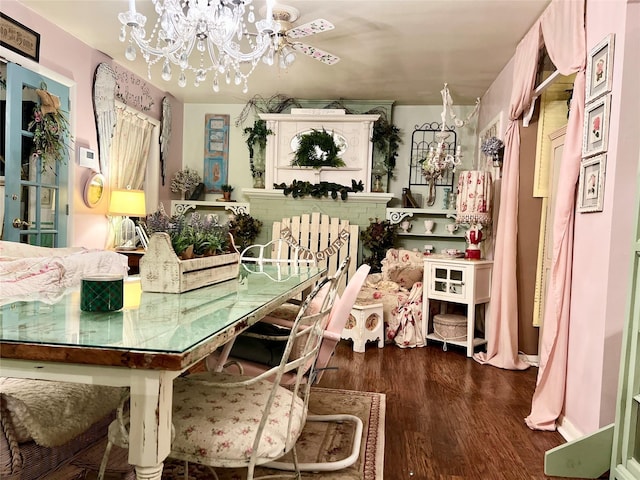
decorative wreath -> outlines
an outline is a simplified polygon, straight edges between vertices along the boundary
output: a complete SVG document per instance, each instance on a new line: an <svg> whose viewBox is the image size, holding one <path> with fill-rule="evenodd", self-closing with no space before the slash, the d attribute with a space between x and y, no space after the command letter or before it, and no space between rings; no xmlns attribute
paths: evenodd
<svg viewBox="0 0 640 480"><path fill-rule="evenodd" d="M344 162L338 155L340 148L336 143L334 136L323 128L322 130L312 129L310 132L298 135L298 146L294 154L294 159L291 164L293 166L309 166L317 169L323 167L341 167L346 166Z"/></svg>

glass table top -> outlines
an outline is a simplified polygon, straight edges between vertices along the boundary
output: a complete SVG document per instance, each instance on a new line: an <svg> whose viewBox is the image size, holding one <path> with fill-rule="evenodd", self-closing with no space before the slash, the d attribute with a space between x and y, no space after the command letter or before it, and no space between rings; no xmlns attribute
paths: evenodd
<svg viewBox="0 0 640 480"><path fill-rule="evenodd" d="M39 300L5 302L0 308L0 341L4 343L39 344L74 347L99 347L119 350L181 353L238 323L253 316L262 317L266 305L275 307L311 284L323 274L323 268L303 266L292 272L270 266L242 265L237 279L228 281L179 294L142 292L139 280L129 279L124 283L124 308L115 312L85 312L80 310L80 288L69 290L54 302Z"/></svg>

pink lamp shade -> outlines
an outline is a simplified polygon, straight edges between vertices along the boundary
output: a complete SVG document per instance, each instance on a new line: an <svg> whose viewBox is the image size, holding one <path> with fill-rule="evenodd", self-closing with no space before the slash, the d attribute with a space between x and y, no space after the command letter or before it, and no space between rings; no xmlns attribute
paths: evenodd
<svg viewBox="0 0 640 480"><path fill-rule="evenodd" d="M469 259L481 259L481 253L479 245L483 238L481 227L491 223L492 179L490 172L482 171L462 171L459 176L458 182L456 206L457 213L456 218L457 223L468 223L470 226L465 236L469 244L464 256Z"/></svg>
<svg viewBox="0 0 640 480"><path fill-rule="evenodd" d="M472 225L488 225L491 221L492 185L492 180L491 173L487 171L462 171L459 176L457 189L456 206L456 221L460 223L468 223Z"/></svg>

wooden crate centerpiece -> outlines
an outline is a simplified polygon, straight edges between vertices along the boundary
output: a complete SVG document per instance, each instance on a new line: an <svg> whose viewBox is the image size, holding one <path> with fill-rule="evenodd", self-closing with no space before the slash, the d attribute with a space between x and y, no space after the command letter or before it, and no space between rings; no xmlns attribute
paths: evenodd
<svg viewBox="0 0 640 480"><path fill-rule="evenodd" d="M185 260L179 259L172 247L169 234L160 232L151 235L146 253L140 260L140 273L142 290L149 292L172 293L180 293L213 284L236 278L239 272L239 252L235 252L201 257ZM236 249L232 243L232 248Z"/></svg>

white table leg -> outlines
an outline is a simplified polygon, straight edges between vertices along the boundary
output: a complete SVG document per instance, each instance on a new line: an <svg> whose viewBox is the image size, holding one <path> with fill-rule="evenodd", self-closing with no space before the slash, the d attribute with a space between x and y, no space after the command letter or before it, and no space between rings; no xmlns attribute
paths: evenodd
<svg viewBox="0 0 640 480"><path fill-rule="evenodd" d="M173 380L179 372L147 371L131 371L130 412L129 453L128 462L136 467L136 475L138 480L160 480L164 461L171 451L171 424Z"/></svg>

